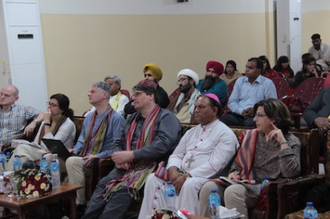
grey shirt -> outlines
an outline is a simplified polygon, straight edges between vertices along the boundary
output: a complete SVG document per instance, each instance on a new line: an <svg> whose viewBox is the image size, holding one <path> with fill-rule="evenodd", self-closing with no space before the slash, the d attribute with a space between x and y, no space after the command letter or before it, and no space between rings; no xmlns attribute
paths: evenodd
<svg viewBox="0 0 330 219"><path fill-rule="evenodd" d="M244 184L247 190L247 196L254 198L258 197L261 191L261 183L264 177L268 177L270 180L274 180L278 178L283 177L289 178L297 176L300 172L301 169L300 164L300 150L301 144L299 140L295 135L289 134L286 138L288 142L289 146L288 148L281 150L281 146L276 140L266 141L265 134L258 132L258 135L256 143L256 147L253 164L254 180L256 180L256 184ZM236 170L240 171L241 168L235 160L231 168L230 172Z"/></svg>

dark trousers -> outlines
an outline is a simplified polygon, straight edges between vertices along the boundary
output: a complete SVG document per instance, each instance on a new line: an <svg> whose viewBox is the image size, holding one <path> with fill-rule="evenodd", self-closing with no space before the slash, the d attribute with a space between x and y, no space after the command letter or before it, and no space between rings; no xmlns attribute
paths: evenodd
<svg viewBox="0 0 330 219"><path fill-rule="evenodd" d="M231 114L228 114L221 116L219 120L228 126L239 126L252 127L256 127L256 125L254 121L253 122L253 117L244 118L243 116L233 113L229 113Z"/></svg>
<svg viewBox="0 0 330 219"><path fill-rule="evenodd" d="M121 219L122 217L128 209L133 199L128 193L128 188L124 187L117 191L113 193L112 197L110 198L108 202L104 201L104 198L100 196L108 182L114 179L123 174L123 171L116 168L111 171L108 175L102 178L96 187L91 199L87 205L87 210L86 208L85 214L81 219L110 219L108 218L115 219Z"/></svg>

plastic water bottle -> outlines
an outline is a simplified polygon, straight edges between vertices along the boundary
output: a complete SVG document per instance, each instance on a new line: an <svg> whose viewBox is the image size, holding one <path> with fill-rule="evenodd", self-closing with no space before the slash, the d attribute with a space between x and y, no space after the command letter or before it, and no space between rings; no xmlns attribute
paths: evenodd
<svg viewBox="0 0 330 219"><path fill-rule="evenodd" d="M8 163L9 160L11 156L11 153L10 152L6 152L7 164L8 166ZM7 165L6 169L8 169L8 167Z"/></svg>
<svg viewBox="0 0 330 219"><path fill-rule="evenodd" d="M269 178L268 177L264 177L261 185L261 189L263 189L269 182Z"/></svg>
<svg viewBox="0 0 330 219"><path fill-rule="evenodd" d="M58 154L52 154L52 160L57 160L55 161L59 164L58 158Z"/></svg>
<svg viewBox="0 0 330 219"><path fill-rule="evenodd" d="M13 170L15 171L19 171L21 168L21 164L22 166L21 160L19 156L20 155L16 155L14 156L13 165Z"/></svg>
<svg viewBox="0 0 330 219"><path fill-rule="evenodd" d="M48 174L49 166L49 164L45 157L42 157L41 161L40 162L40 171L45 173Z"/></svg>
<svg viewBox="0 0 330 219"><path fill-rule="evenodd" d="M3 152L0 152L0 176L3 176L6 169L6 161L7 161L6 157Z"/></svg>
<svg viewBox="0 0 330 219"><path fill-rule="evenodd" d="M307 202L306 204L306 208L304 210L304 219L317 219L318 217L318 213L316 209L314 208L313 203L314 202Z"/></svg>
<svg viewBox="0 0 330 219"><path fill-rule="evenodd" d="M61 183L60 178L60 173L59 166L57 162L57 160L53 159L50 167L51 177L52 183L52 187L55 188L59 188Z"/></svg>
<svg viewBox="0 0 330 219"><path fill-rule="evenodd" d="M175 202L176 192L175 188L172 183L171 181L170 182L169 180L165 186L165 199L166 209L173 210L177 210L175 206Z"/></svg>
<svg viewBox="0 0 330 219"><path fill-rule="evenodd" d="M211 192L209 196L209 206L211 219L218 219L220 218L219 213L220 215L219 209L220 211L220 197L217 193L217 190L211 190Z"/></svg>

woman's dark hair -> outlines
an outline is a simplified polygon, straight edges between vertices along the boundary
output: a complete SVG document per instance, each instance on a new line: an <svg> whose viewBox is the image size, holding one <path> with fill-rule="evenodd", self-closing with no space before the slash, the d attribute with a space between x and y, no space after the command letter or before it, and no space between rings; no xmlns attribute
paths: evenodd
<svg viewBox="0 0 330 219"><path fill-rule="evenodd" d="M283 69L282 64L285 63L289 63L289 58L286 56L280 56L277 61L276 65L272 68L278 72L282 72ZM292 77L294 76L294 73L290 65L291 64L288 64L288 68L287 69L291 78Z"/></svg>
<svg viewBox="0 0 330 219"><path fill-rule="evenodd" d="M304 74L307 70L308 69L304 66L306 66L312 62L314 61L316 66L316 58L315 60L314 56L309 56L305 57L302 61L303 65L302 66L302 72L304 72Z"/></svg>
<svg viewBox="0 0 330 219"><path fill-rule="evenodd" d="M265 70L267 71L271 69L270 64L268 58L264 55L260 56L259 55L259 59L262 61L264 61L268 64L267 65Z"/></svg>
<svg viewBox="0 0 330 219"><path fill-rule="evenodd" d="M64 115L71 119L72 121L74 114L73 109L69 108L70 102L69 98L65 95L60 93L58 93L51 96L50 99L56 99L59 105L59 107L62 111L63 109L62 115Z"/></svg>
<svg viewBox="0 0 330 219"><path fill-rule="evenodd" d="M232 65L234 69L234 71L237 71L237 65L235 61L233 60L228 60L226 64L224 73L227 74L227 73L226 69L228 64Z"/></svg>
<svg viewBox="0 0 330 219"><path fill-rule="evenodd" d="M290 128L292 122L291 121L290 113L286 105L281 101L277 99L271 98L268 99L260 101L254 105L254 113L256 114L258 107L263 107L265 113L268 118L275 120L275 125L280 129L281 129L284 135L288 135Z"/></svg>

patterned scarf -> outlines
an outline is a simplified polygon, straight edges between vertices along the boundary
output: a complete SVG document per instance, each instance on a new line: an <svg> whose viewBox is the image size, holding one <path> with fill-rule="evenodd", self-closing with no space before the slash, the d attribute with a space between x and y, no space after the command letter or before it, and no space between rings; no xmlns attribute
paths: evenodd
<svg viewBox="0 0 330 219"><path fill-rule="evenodd" d="M52 135L55 136L59 129L62 124L66 121L67 117L63 115L62 115L57 122L55 126L51 131ZM41 139L44 137L45 133L45 125L43 122L43 126L41 128L40 134L39 136L38 143L40 146L41 142ZM51 118L50 123L52 123L52 119Z"/></svg>
<svg viewBox="0 0 330 219"><path fill-rule="evenodd" d="M256 129L250 130L246 131L243 141L237 155L236 162L240 165L241 169L241 174L240 172L241 179L245 179L252 180L254 179L254 174L252 168L254 157L256 145L256 142L258 134L257 128Z"/></svg>
<svg viewBox="0 0 330 219"><path fill-rule="evenodd" d="M120 98L122 95L120 91L119 91L116 96L114 100L115 101L112 101L111 105L112 109L117 110L119 103Z"/></svg>
<svg viewBox="0 0 330 219"><path fill-rule="evenodd" d="M83 149L80 153L81 156L86 156L84 155L90 154L94 155L98 153L102 149L103 145L103 142L105 138L109 125L108 126L113 111L109 105L106 111L104 112L107 114L100 123L100 124L94 134L92 134L93 129L97 113L96 109L94 112L91 119L90 126L89 126L87 131L87 135L85 136Z"/></svg>
<svg viewBox="0 0 330 219"><path fill-rule="evenodd" d="M131 197L137 199L138 192L144 185L148 175L152 173L156 166L157 165L155 161L144 161L134 162L134 161L130 164L131 168L123 175L111 181L106 185L105 190L101 194L105 201L108 201L111 197L113 193L126 186ZM153 141L154 135L154 130L157 119L161 108L157 105L148 116L145 120L143 124L141 134L140 134L136 145L136 149L140 149L145 146L148 146ZM124 147L125 151L132 151L132 144L133 136L137 123L137 115L133 120L128 129L126 137L126 142Z"/></svg>

